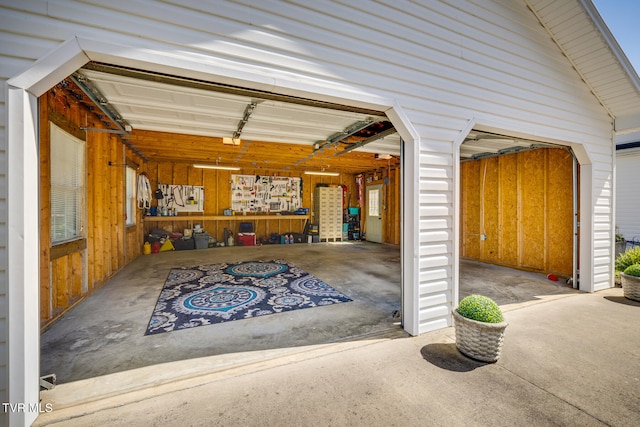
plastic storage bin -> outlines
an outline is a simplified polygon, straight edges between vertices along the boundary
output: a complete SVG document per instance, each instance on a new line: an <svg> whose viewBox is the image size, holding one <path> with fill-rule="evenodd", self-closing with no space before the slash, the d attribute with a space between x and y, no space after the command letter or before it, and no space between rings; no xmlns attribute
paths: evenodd
<svg viewBox="0 0 640 427"><path fill-rule="evenodd" d="M198 249L207 249L209 246L209 241L210 237L208 233L194 233L193 237L195 242L195 248Z"/></svg>

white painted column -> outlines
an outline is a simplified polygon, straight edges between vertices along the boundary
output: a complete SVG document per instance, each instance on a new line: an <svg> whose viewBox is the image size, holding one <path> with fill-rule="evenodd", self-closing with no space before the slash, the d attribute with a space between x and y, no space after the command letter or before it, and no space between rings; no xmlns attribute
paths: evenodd
<svg viewBox="0 0 640 427"><path fill-rule="evenodd" d="M594 228L593 224L594 210L593 183L593 164L581 164L580 169L580 222L579 233L580 239L579 246L580 250L579 259L579 290L589 292L594 292Z"/></svg>
<svg viewBox="0 0 640 427"><path fill-rule="evenodd" d="M7 344L8 348L8 397L11 404L23 404L17 410L9 411L9 426L30 426L38 415L39 393L39 332L39 187L38 122L38 102L36 97L22 89L9 86L7 99L8 115L8 210L8 288L7 292L8 300L7 314L8 334Z"/></svg>

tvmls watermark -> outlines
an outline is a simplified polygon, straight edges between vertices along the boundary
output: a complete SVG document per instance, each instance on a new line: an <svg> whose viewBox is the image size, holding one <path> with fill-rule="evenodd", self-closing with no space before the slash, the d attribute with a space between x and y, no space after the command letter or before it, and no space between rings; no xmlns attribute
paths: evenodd
<svg viewBox="0 0 640 427"><path fill-rule="evenodd" d="M53 407L52 403L45 403L47 404L37 403L30 404L22 403L11 403L3 402L2 405L3 412L8 413L48 413L53 412Z"/></svg>

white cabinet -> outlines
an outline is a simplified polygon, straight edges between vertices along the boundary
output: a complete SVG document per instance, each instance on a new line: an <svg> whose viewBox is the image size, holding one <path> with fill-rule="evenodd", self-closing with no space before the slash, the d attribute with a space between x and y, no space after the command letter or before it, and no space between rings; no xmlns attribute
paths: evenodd
<svg viewBox="0 0 640 427"><path fill-rule="evenodd" d="M320 241L342 241L343 208L342 203L343 195L343 191L341 187L317 187L315 191L314 211L316 216L315 220L318 224L319 234Z"/></svg>

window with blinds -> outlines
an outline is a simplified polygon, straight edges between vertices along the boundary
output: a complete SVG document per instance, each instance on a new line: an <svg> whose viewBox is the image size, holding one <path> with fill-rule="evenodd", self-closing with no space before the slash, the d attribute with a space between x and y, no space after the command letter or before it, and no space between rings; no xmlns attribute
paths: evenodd
<svg viewBox="0 0 640 427"><path fill-rule="evenodd" d="M136 224L135 223L136 191L136 170L130 167L126 167L126 202L125 206L126 210L126 225L128 226Z"/></svg>
<svg viewBox="0 0 640 427"><path fill-rule="evenodd" d="M51 123L51 145L50 164L51 186L50 190L51 204L51 236L52 244L62 243L83 236L85 184L85 142L74 137Z"/></svg>

